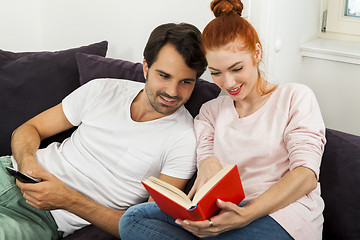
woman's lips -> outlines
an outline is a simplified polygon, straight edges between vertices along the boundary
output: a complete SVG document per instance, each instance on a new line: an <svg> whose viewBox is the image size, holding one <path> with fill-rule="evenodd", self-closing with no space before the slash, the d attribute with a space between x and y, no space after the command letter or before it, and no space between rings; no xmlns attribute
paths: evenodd
<svg viewBox="0 0 360 240"><path fill-rule="evenodd" d="M242 85L236 88L230 89L225 90L231 95L236 95L240 93L242 88Z"/></svg>

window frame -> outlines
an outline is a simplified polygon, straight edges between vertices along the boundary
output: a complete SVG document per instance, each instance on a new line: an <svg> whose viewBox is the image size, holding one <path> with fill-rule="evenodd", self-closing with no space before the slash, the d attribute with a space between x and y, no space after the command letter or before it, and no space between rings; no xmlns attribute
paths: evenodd
<svg viewBox="0 0 360 240"><path fill-rule="evenodd" d="M360 17L345 16L345 10L346 0L328 0L327 3L326 29L326 33L341 34L345 38L353 37L357 37L360 39Z"/></svg>

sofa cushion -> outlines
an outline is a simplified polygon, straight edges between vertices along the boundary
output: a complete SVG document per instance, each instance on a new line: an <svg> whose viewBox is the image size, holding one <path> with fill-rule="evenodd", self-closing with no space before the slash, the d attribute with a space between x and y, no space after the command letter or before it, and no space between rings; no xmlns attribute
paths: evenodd
<svg viewBox="0 0 360 240"><path fill-rule="evenodd" d="M113 236L99 228L93 225L88 225L90 226L87 226L74 232L74 233L67 236L62 239L64 240L116 240L117 238Z"/></svg>
<svg viewBox="0 0 360 240"><path fill-rule="evenodd" d="M360 200L360 193L359 189L360 183L360 137L331 129L326 129L326 135L327 141L321 165L320 172L321 194L325 203L324 218L323 239L360 239L360 210L359 206Z"/></svg>
<svg viewBox="0 0 360 240"><path fill-rule="evenodd" d="M146 82L143 74L142 63L135 63L119 59L107 58L88 54L78 53L76 57L78 63L81 85L93 79L100 78L114 78L132 80L140 82ZM198 113L200 108L203 103L218 96L220 92L220 90L215 84L199 78L196 83L192 94L185 106L194 118Z"/></svg>
<svg viewBox="0 0 360 240"><path fill-rule="evenodd" d="M78 69L75 57L75 53L79 52L104 56L106 55L108 42L104 41L98 43L66 50L51 52L26 52L18 53L0 50L0 107L1 111L0 126L0 156L11 154L10 144L11 134L13 130L26 121L41 112L61 102L63 98L75 89L80 86ZM48 139L41 144L44 146L51 141L61 141L65 138L70 135L71 131L66 132Z"/></svg>

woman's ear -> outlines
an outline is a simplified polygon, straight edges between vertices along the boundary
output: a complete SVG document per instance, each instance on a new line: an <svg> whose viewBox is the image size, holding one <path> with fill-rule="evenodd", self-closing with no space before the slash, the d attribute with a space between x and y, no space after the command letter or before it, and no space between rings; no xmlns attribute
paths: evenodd
<svg viewBox="0 0 360 240"><path fill-rule="evenodd" d="M254 60L256 64L259 64L260 60L261 62L262 56L262 52L261 45L258 43L256 43L255 47L254 56Z"/></svg>
<svg viewBox="0 0 360 240"><path fill-rule="evenodd" d="M148 70L149 70L148 65L145 59L143 61L143 72L145 80L147 80Z"/></svg>

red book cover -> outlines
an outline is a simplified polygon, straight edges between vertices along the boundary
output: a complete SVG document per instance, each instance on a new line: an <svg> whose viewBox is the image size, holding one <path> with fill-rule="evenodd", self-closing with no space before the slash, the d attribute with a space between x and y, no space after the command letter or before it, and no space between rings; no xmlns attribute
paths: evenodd
<svg viewBox="0 0 360 240"><path fill-rule="evenodd" d="M160 189L152 184L149 184L148 180L142 182L146 189L162 211L163 211L172 217L176 219L203 220L209 219L220 211L216 204L217 198L227 202L232 202L235 204L239 204L245 197L242 185L237 166L228 166L222 173L226 175L222 175L220 171L213 179L210 179L207 187L210 188L204 195L200 193L204 186L196 193L202 195L203 195L200 199L193 203L187 197L183 192L183 198L187 198L189 203L185 204L186 203L181 204L179 200L174 199L171 195L174 195L173 186L169 187L164 187L167 189L160 192ZM194 199L199 198L195 196ZM181 191L177 189L176 191Z"/></svg>

